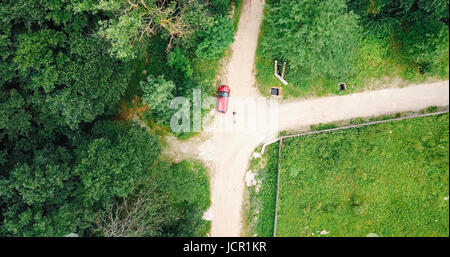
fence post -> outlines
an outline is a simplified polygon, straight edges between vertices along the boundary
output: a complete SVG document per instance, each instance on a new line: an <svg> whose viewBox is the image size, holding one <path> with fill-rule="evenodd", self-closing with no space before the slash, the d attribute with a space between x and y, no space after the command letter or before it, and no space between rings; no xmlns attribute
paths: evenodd
<svg viewBox="0 0 450 257"><path fill-rule="evenodd" d="M285 62L283 62L282 73L281 72L281 77L284 79L285 72L287 63Z"/></svg>

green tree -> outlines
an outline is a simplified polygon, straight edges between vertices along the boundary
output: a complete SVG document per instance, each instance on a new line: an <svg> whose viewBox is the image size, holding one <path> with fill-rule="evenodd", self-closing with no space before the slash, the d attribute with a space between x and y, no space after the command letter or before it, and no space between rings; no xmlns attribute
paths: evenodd
<svg viewBox="0 0 450 257"><path fill-rule="evenodd" d="M30 163L17 164L7 177L0 177L0 188L1 224L0 231L1 235L20 236L62 236L74 231L81 235L89 235L94 232L91 227L95 216L111 210L119 199L129 197L136 185L149 176L149 170L157 159L160 152L160 148L158 140L144 129L134 125L125 127L115 122L100 122L93 127L91 136L83 138L79 146L73 152L69 148L50 146L35 152Z"/></svg>
<svg viewBox="0 0 450 257"><path fill-rule="evenodd" d="M0 178L0 201L3 207L2 212L3 219L0 231L1 235L26 236L52 236L57 235L61 236L69 231L81 228L83 227L80 221L80 208L73 208L74 201L70 201L76 183L76 179L72 177L70 166L72 157L66 148L59 147L55 148L51 147L46 148L36 152L32 163L28 164L18 164L12 171L9 178Z"/></svg>
<svg viewBox="0 0 450 257"><path fill-rule="evenodd" d="M168 39L167 48L169 50L180 40L185 40L189 38L198 30L210 24L212 20L207 14L206 1L177 0L171 1L145 0L147 1L133 0L129 1L119 0L108 0L99 2L96 8L116 15L117 18L102 22L102 28L99 34L109 40L112 44L111 52L120 58L134 58L139 55L141 43L146 41L150 37L158 35Z"/></svg>
<svg viewBox="0 0 450 257"><path fill-rule="evenodd" d="M210 3L211 1L212 8L214 12L215 13L219 15L227 15L229 10L230 4L230 0L211 0Z"/></svg>
<svg viewBox="0 0 450 257"><path fill-rule="evenodd" d="M196 49L197 56L204 58L213 59L218 58L234 40L234 33L231 21L226 18L221 16L217 16L215 20L214 25L205 31L200 33L200 35L203 39Z"/></svg>
<svg viewBox="0 0 450 257"><path fill-rule="evenodd" d="M8 94L5 92L0 92L0 130L4 130L4 131L9 137L12 142L19 136L26 136L31 128L31 116L25 109L25 100L16 89L11 89Z"/></svg>
<svg viewBox="0 0 450 257"><path fill-rule="evenodd" d="M152 114L156 119L156 123L167 125L170 118L173 112L170 108L170 103L173 97L173 91L176 85L171 81L164 80L164 76L160 76L156 78L150 75L148 76L146 81L141 81L140 84L143 94L142 99L144 103L148 105Z"/></svg>
<svg viewBox="0 0 450 257"><path fill-rule="evenodd" d="M192 161L183 161L178 164L171 164L162 162L152 170L152 179L156 180L168 197L167 201L172 208L168 214L172 219L165 223L164 229L159 236L182 236L180 237L204 236L209 230L209 222L202 219L203 213L210 207L209 186L207 171L200 163Z"/></svg>
<svg viewBox="0 0 450 257"><path fill-rule="evenodd" d="M168 54L168 65L177 71L179 71L183 73L185 79L188 79L192 77L193 73L189 60L186 58L185 54L181 48L177 47L174 50Z"/></svg>
<svg viewBox="0 0 450 257"><path fill-rule="evenodd" d="M2 88L15 89L24 97L27 110L31 110L37 116L52 116L52 123L56 123L60 126L67 125L74 129L82 122L89 122L115 105L127 86L129 74L125 72L129 67L129 63L112 57L107 53L110 46L109 42L95 35L100 18L106 16L98 14L90 0L58 1L38 1L24 0L16 1L4 0L0 9L1 19L0 24L0 60L1 76L0 83ZM76 6L82 4L93 7L89 10L77 11Z"/></svg>
<svg viewBox="0 0 450 257"><path fill-rule="evenodd" d="M4 83L9 82L14 75L14 66L11 65L10 59L14 52L12 48L10 39L11 33L11 25L7 23L0 21L0 89ZM2 15L2 9L0 9L0 15Z"/></svg>
<svg viewBox="0 0 450 257"><path fill-rule="evenodd" d="M127 129L125 133L117 136L117 139L101 138L94 139L84 147L78 150L78 160L79 164L75 167L74 173L79 176L83 185L84 204L88 207L93 205L99 203L107 209L111 208L115 198L116 197L126 198L132 191L134 187L141 179L145 177L153 163L159 157L160 148L157 139L145 130L135 125Z"/></svg>
<svg viewBox="0 0 450 257"><path fill-rule="evenodd" d="M49 112L62 119L61 123L66 124L72 128L76 128L80 122L88 122L92 121L119 100L126 88L129 76L124 72L129 65L106 54L107 44L103 41L93 37L84 38L74 34L67 38L64 33L51 30L43 30L38 32L21 34L18 39L18 47L14 61L18 68L21 79L25 81L24 85L27 89L35 91L35 98L42 96L42 100L34 101L36 108L44 112Z"/></svg>

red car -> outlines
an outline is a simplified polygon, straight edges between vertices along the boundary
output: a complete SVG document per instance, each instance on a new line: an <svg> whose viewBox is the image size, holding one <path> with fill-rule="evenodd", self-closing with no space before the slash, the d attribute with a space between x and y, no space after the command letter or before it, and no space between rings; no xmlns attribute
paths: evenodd
<svg viewBox="0 0 450 257"><path fill-rule="evenodd" d="M222 113L226 113L228 109L228 103L230 94L230 90L228 86L224 85L223 85L219 88L218 93L218 99L217 110Z"/></svg>

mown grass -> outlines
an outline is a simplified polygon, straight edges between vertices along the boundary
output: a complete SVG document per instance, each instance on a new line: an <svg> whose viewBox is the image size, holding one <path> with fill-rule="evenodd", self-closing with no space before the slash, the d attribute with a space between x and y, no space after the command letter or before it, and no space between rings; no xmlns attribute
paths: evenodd
<svg viewBox="0 0 450 257"><path fill-rule="evenodd" d="M264 12L264 18L261 27L255 61L257 85L261 94L269 97L270 87L283 87L283 98L316 97L331 95L339 95L352 93L368 89L377 89L390 84L395 85L409 83L417 83L424 82L431 79L437 79L444 80L449 78L449 60L448 41L443 40L439 48L443 49L439 52L440 56L435 56L432 64L424 68L424 74L420 74L417 64L411 64L399 49L401 47L394 41L388 42L388 39L381 39L369 34L360 35L359 49L355 52L351 61L351 70L341 79L325 77L319 78L311 81L308 77L301 74L295 74L290 72L290 68L288 63L285 78L289 83L285 87L274 75L274 61L279 57L273 56L267 51L263 50L262 42L272 34L270 26L268 22L269 16L268 5L266 5ZM338 87L338 83L346 83L347 87L346 91L340 91Z"/></svg>
<svg viewBox="0 0 450 257"><path fill-rule="evenodd" d="M283 140L283 148L278 217L277 236L366 236L370 233L375 233L380 236L449 236L449 114L430 117L413 119L335 132ZM320 231L327 231L328 235L320 235ZM266 216L266 222L272 222L270 218ZM276 158L277 152L272 154Z"/></svg>

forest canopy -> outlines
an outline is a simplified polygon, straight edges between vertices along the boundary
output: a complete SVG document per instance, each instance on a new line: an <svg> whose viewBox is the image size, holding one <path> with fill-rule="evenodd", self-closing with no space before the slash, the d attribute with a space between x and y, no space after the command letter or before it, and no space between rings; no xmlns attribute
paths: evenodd
<svg viewBox="0 0 450 257"><path fill-rule="evenodd" d="M232 41L233 30L223 30L222 40L218 41L211 34L232 26L227 18L230 0L197 1L185 0L71 0L56 1L35 0L2 0L0 11L0 236L62 236L73 233L83 236L201 236L207 234L209 224L201 219L203 213L209 206L209 188L206 169L191 160L176 164L160 160L162 145L154 131L130 119L120 119L119 104L127 95L130 89L138 89L132 93L146 100L154 114L150 117L162 125L168 117L155 101L164 104L169 97L182 94L202 83L194 76L197 54L218 59ZM146 91L156 83L162 83L167 91L164 98ZM128 218L135 218L135 227L124 227ZM144 215L130 215L135 209ZM105 220L109 226L113 220L115 227L105 226ZM141 66L145 66L147 73L142 73Z"/></svg>

